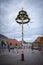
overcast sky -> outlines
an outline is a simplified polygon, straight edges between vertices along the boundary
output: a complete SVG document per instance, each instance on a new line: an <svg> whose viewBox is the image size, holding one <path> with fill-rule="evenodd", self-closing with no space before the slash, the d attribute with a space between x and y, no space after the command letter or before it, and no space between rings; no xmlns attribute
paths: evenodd
<svg viewBox="0 0 43 65"><path fill-rule="evenodd" d="M23 7L23 10L27 11L27 13L29 16L31 20L29 21L33 23L31 23L25 24L24 27L24 39L27 41L34 41L32 40L37 39L35 38L41 35L43 35L43 0L0 0L0 34L2 34L10 38L18 38L19 39L20 38L21 40L21 36L22 30L21 32L22 28L21 30L21 25L17 24L15 20L15 19L17 16L19 11L22 10ZM27 38L28 38L28 39L27 40Z"/></svg>

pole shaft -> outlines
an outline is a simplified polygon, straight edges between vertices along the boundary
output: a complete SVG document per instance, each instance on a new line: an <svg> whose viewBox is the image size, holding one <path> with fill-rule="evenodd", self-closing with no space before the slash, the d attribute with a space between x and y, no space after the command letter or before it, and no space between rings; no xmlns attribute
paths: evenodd
<svg viewBox="0 0 43 65"><path fill-rule="evenodd" d="M23 37L24 36L23 29L23 19L22 22L22 44L23 42Z"/></svg>

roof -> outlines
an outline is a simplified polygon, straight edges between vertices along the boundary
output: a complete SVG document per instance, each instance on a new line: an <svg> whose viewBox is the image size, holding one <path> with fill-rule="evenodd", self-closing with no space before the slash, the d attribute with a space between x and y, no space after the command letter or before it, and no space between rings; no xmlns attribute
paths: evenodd
<svg viewBox="0 0 43 65"><path fill-rule="evenodd" d="M8 40L7 38L7 41L10 45L11 42L14 46L16 44L20 45L20 42L18 40L9 38Z"/></svg>
<svg viewBox="0 0 43 65"><path fill-rule="evenodd" d="M37 37L37 39L33 42L39 42L43 41L43 37Z"/></svg>

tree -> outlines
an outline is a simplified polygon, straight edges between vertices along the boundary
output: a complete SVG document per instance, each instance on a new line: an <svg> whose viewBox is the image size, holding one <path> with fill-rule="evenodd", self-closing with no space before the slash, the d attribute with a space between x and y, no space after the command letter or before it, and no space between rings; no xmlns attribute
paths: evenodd
<svg viewBox="0 0 43 65"><path fill-rule="evenodd" d="M6 46L5 42L3 40L2 39L1 44L2 48L4 44Z"/></svg>

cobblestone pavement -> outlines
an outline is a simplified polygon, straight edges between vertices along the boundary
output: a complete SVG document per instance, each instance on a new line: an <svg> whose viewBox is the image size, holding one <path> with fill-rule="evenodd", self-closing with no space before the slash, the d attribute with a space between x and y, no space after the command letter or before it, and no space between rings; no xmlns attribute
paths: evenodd
<svg viewBox="0 0 43 65"><path fill-rule="evenodd" d="M31 49L25 49L24 52L24 61L21 61L21 49L18 50L18 54L16 50L16 49L12 51L12 49L9 53L7 48L6 50L4 50L6 49L0 51L0 65L43 65L43 52L42 51L34 50L33 49L33 53Z"/></svg>

